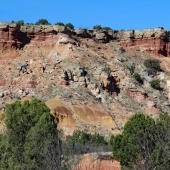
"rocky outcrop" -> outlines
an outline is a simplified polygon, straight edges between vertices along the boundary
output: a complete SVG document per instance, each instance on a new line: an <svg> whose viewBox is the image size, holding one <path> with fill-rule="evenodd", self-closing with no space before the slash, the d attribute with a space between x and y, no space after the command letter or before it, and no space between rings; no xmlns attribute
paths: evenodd
<svg viewBox="0 0 170 170"><path fill-rule="evenodd" d="M0 45L1 49L0 54L4 56L8 54L8 55L16 56L17 54L15 50L9 54L8 50L10 49L23 48L25 45L30 43L35 46L38 42L41 45L50 46L54 46L56 39L56 34L61 33L68 34L69 36L73 36L77 35L78 37L87 38L94 38L100 42L107 43L105 42L115 41L120 42L124 48L134 48L139 51L146 51L151 54L156 55L169 57L170 55L169 31L165 30L162 28L151 29L141 30L131 30L127 31L121 30L120 31L114 30L90 30L82 29L72 30L72 31L68 29L64 26L54 25L24 25L20 27L13 23L6 23L0 22ZM61 41L64 43L66 38Z"/></svg>
<svg viewBox="0 0 170 170"><path fill-rule="evenodd" d="M128 32L124 31L121 32L121 37L120 41L123 47L127 48L131 48L135 47L137 50L142 51L146 51L151 54L156 55L170 57L170 53L169 44L170 46L169 39L169 31L167 31L162 28L158 28L156 29L149 29L141 31L142 30L137 30Z"/></svg>
<svg viewBox="0 0 170 170"><path fill-rule="evenodd" d="M121 169L120 164L118 161L114 160L113 155L112 157L111 153L93 153L89 154L82 156L82 158L78 164L79 165L77 165L73 168L71 169L74 170L99 170L97 169L104 170L108 170L106 169L113 170L119 170Z"/></svg>

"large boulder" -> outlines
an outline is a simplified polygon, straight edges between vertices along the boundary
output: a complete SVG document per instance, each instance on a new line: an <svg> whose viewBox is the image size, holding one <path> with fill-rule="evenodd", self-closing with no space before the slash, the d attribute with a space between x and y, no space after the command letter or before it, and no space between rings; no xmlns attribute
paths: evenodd
<svg viewBox="0 0 170 170"><path fill-rule="evenodd" d="M84 38L89 38L90 36L91 35L87 33L87 29L77 29L76 31L75 29L75 34L76 32L77 36Z"/></svg>
<svg viewBox="0 0 170 170"><path fill-rule="evenodd" d="M106 33L102 32L101 33L97 33L95 36L96 39L100 41L106 43L104 42L108 42L108 37Z"/></svg>

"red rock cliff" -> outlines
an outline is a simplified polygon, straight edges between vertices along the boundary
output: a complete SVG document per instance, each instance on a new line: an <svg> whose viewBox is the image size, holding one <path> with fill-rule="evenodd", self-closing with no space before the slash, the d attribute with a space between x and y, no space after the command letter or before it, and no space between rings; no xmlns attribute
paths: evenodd
<svg viewBox="0 0 170 170"><path fill-rule="evenodd" d="M0 58L8 56L12 57L17 55L15 49L21 48L28 44L31 46L40 45L46 46L51 47L49 46L54 46L56 39L56 34L61 33L65 33L69 35L76 35L83 38L94 38L99 41L102 42L117 41L121 43L124 48L134 48L140 51L146 51L151 54L168 57L170 56L170 47L169 38L170 32L161 28L141 30L120 31L112 30L88 30L84 29L74 30L68 30L66 27L57 25L51 26L53 25L43 25L39 26L35 25L26 25L19 27L13 23L6 23L0 22Z"/></svg>

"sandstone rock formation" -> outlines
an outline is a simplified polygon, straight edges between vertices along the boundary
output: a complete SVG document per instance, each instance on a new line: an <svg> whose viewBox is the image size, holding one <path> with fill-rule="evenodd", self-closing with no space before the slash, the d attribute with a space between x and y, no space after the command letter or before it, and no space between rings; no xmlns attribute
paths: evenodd
<svg viewBox="0 0 170 170"><path fill-rule="evenodd" d="M122 169L120 167L120 163L115 160L114 159L112 155L112 153L92 153L90 154L84 155L80 161L78 165L77 165L71 170L99 170L97 169L104 170L118 170Z"/></svg>
<svg viewBox="0 0 170 170"><path fill-rule="evenodd" d="M156 118L160 112L169 112L170 92L170 77L169 73L170 69L169 48L169 31L164 30L163 28L149 29L141 31L137 30L124 31L108 30L88 30L84 29L76 30L70 30L63 26L46 26L26 25L19 27L15 24L7 23L0 23L0 107L2 113L5 109L5 105L9 102L16 100L21 100L28 97L36 97L44 100L51 110L51 113L55 116L55 120L59 127L64 130L65 135L70 134L76 129L81 129L93 133L97 132L103 135L107 138L112 134L116 134L121 132L125 123L131 116L137 112L142 112ZM143 64L144 60L151 57L159 59L161 63L162 71L158 71L155 75L149 75L147 69ZM150 86L150 82L154 79L159 79L161 83L162 91L155 90ZM140 74L144 84L141 84L134 79L133 74L130 69L134 65L134 71Z"/></svg>

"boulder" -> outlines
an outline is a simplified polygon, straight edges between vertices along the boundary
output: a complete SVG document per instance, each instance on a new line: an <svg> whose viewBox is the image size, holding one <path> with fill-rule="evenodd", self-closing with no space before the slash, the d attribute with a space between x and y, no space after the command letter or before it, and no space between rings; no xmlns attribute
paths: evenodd
<svg viewBox="0 0 170 170"><path fill-rule="evenodd" d="M87 33L87 29L77 29L76 31L75 29L75 34L76 32L77 36L84 38L89 38L90 36L91 35Z"/></svg>
<svg viewBox="0 0 170 170"><path fill-rule="evenodd" d="M95 36L96 39L103 42L108 42L108 39L107 34L102 32L103 33L97 33Z"/></svg>

